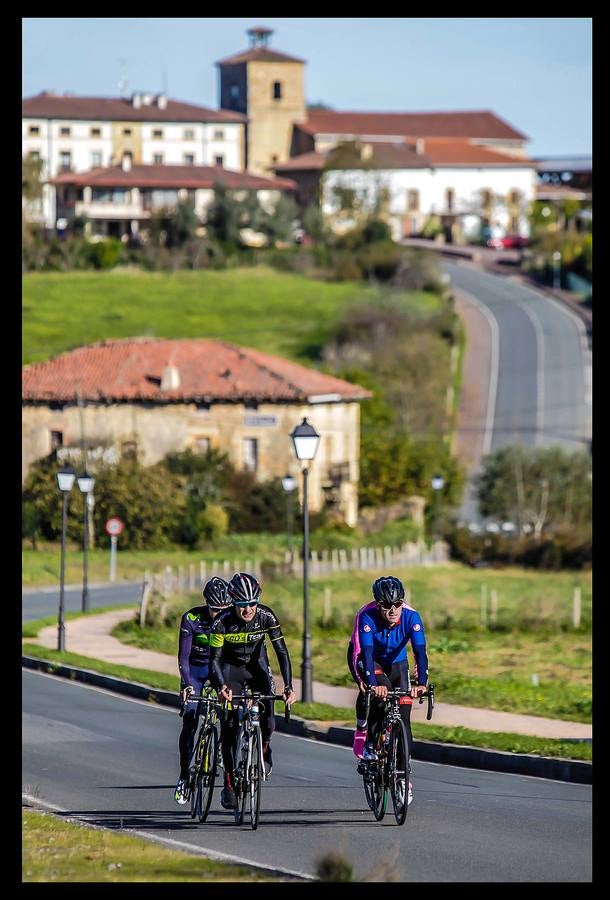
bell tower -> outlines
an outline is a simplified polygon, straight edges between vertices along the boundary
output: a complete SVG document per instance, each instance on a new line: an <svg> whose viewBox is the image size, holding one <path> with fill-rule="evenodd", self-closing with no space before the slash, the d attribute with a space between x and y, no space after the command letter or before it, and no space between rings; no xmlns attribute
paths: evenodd
<svg viewBox="0 0 610 900"><path fill-rule="evenodd" d="M245 114L248 118L246 129L246 167L249 172L269 176L276 164L286 161L290 156L293 123L305 121L307 117L304 88L304 61L270 48L270 39L273 31L263 26L257 26L247 30L249 45L248 49L218 62L220 77L220 108Z"/></svg>

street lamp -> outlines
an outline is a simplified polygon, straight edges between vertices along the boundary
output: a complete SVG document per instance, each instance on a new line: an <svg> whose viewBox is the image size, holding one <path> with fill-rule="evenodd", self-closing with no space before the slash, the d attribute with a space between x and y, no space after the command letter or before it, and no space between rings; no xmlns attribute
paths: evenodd
<svg viewBox="0 0 610 900"><path fill-rule="evenodd" d="M553 286L554 290L559 290L561 286L561 280L560 276L561 268L561 252L557 250L553 252Z"/></svg>
<svg viewBox="0 0 610 900"><path fill-rule="evenodd" d="M282 478L282 486L286 494L287 529L288 547L292 559L292 539L293 511L292 496L297 483L295 478L288 473Z"/></svg>
<svg viewBox="0 0 610 900"><path fill-rule="evenodd" d="M79 488L83 496L83 505L84 509L83 524L83 583L81 608L82 612L88 611L89 607L88 574L88 556L89 522L90 498L94 489L95 479L85 471L77 479Z"/></svg>
<svg viewBox="0 0 610 900"><path fill-rule="evenodd" d="M65 650L64 600L65 555L65 551L67 520L67 510L69 494L73 486L75 478L75 472L71 466L63 466L57 473L57 481L59 489L63 495L62 529L61 548L60 581L60 591L58 621L58 643L57 648L60 652Z"/></svg>
<svg viewBox="0 0 610 900"><path fill-rule="evenodd" d="M301 465L303 476L303 588L304 622L301 679L301 702L313 702L312 677L311 645L309 614L308 569L309 543L308 485L309 463L315 458L320 436L304 417L302 423L294 428L290 436L293 442L295 453Z"/></svg>
<svg viewBox="0 0 610 900"><path fill-rule="evenodd" d="M445 484L443 477L439 475L434 475L431 480L431 485L435 493L434 522L434 537L438 540L438 526L439 504L439 495Z"/></svg>

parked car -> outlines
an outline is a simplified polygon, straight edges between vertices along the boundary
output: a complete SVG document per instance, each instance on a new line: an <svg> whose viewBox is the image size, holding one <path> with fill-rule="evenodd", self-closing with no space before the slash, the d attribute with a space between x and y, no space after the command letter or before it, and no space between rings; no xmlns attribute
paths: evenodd
<svg viewBox="0 0 610 900"><path fill-rule="evenodd" d="M518 235L507 235L500 238L490 238L487 242L487 247L495 249L520 249L528 246L528 238Z"/></svg>

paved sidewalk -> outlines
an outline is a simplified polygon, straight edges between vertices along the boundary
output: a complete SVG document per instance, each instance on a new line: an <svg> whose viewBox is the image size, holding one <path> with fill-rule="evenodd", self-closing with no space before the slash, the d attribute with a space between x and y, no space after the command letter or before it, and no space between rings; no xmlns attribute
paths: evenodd
<svg viewBox="0 0 610 900"><path fill-rule="evenodd" d="M128 646L113 637L110 632L119 623L134 617L134 609L123 609L71 620L66 623L66 649L71 652L116 664L162 672L176 676L176 686L178 682L177 660L174 656ZM540 717L447 704L440 702L435 704L432 725L459 726L482 731L517 733L559 739L592 739L592 725L548 719ZM331 686L314 681L313 688L315 701L339 706L354 706L357 689ZM49 626L41 630L37 641L29 640L54 649L57 644L57 626ZM426 724L425 714L426 703L413 705L414 721ZM298 697L300 693L300 680L295 678L294 685ZM298 716L298 703L294 711Z"/></svg>

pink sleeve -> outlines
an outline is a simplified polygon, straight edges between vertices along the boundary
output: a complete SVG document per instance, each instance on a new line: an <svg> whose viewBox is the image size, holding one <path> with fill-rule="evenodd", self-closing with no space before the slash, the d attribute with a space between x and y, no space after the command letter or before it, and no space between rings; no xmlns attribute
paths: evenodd
<svg viewBox="0 0 610 900"><path fill-rule="evenodd" d="M359 639L359 619L361 614L374 608L376 604L374 600L366 604L357 611L355 618L354 627L351 640L352 644L352 663L354 672L357 673L356 663L361 650Z"/></svg>

